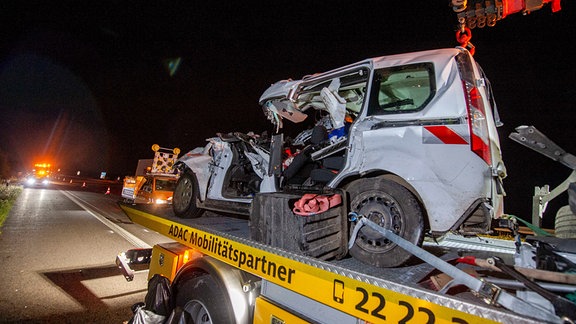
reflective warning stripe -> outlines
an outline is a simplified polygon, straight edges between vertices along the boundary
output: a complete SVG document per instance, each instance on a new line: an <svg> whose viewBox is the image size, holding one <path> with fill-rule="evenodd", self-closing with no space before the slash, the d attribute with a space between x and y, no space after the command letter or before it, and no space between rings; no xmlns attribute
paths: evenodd
<svg viewBox="0 0 576 324"><path fill-rule="evenodd" d="M443 125L439 125L435 126L424 126L423 131L422 140L424 144L469 144L468 125L453 125L449 126Z"/></svg>
<svg viewBox="0 0 576 324"><path fill-rule="evenodd" d="M498 323L481 316L479 310L477 315L436 304L424 298L418 298L377 285L374 281L357 279L340 271L330 271L321 266L315 266L309 259L305 262L278 249L272 248L255 242L226 235L218 235L137 210L122 204L121 206L131 220L170 238L239 269L250 273L370 323L390 322L395 323L406 322L413 323ZM420 291L422 297L427 294Z"/></svg>

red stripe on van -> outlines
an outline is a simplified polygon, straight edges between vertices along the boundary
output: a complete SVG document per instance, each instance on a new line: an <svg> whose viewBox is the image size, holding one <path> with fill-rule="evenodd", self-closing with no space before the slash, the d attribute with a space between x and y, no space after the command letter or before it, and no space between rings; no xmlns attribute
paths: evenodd
<svg viewBox="0 0 576 324"><path fill-rule="evenodd" d="M424 128L441 140L445 144L468 144L468 142L458 134L448 127L446 126L424 126Z"/></svg>

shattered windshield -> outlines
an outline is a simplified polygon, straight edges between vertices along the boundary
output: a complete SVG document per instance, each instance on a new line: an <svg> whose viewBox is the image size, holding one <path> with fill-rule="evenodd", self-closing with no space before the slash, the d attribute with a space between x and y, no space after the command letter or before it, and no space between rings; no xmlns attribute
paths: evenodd
<svg viewBox="0 0 576 324"><path fill-rule="evenodd" d="M282 119L287 119L295 123L307 122L316 124L321 123L328 129L343 127L345 120L354 120L360 112L364 103L369 73L368 68L360 68L340 73L321 76L313 76L297 81L285 81L274 84L265 92L260 101L262 103L265 115L276 126L277 131L283 127ZM328 120L318 120L310 121L306 118L313 115L312 111L324 112Z"/></svg>
<svg viewBox="0 0 576 324"><path fill-rule="evenodd" d="M418 111L423 109L433 97L436 90L434 75L434 68L432 63L420 63L396 67L386 68L376 71L374 82L373 93L368 111L368 115L373 115L403 113L409 113Z"/></svg>

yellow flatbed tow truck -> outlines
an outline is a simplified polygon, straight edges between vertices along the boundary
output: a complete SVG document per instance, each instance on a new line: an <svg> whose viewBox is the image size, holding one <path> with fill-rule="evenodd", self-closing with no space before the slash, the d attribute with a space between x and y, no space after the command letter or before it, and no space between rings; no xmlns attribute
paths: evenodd
<svg viewBox="0 0 576 324"><path fill-rule="evenodd" d="M361 218L359 223L373 228L426 262L395 268L377 268L344 256L346 244L332 253L318 253L322 248L321 238L317 236L323 215L297 219L297 225L285 223L267 227L273 233L264 239L254 240L257 224L243 217L212 214L193 219L175 218L171 209L155 209L145 205L134 206L121 203L121 207L131 220L177 242L156 245L152 250L131 250L118 256L117 263L128 281L135 275L130 264L150 263L149 280L158 274L169 282L172 308L163 315L172 317L184 314L197 323L538 323L570 323L570 302L554 310L546 309L520 298L492 283L489 275L478 276L480 272L454 265L453 261L465 253L479 257L489 255L511 256L515 249L513 241L472 238L468 245L459 244L457 249L438 242L426 243L423 249L405 241L358 215L344 216ZM287 234L294 225L303 232L302 237L290 238ZM437 287L442 277L452 280L452 286ZM268 218L269 224L281 219Z"/></svg>
<svg viewBox="0 0 576 324"><path fill-rule="evenodd" d="M140 264L149 265L149 283L146 303L136 308L132 323L254 323L258 324L313 323L574 323L576 319L576 265L574 242L532 237L531 243L478 237L453 237L450 232L440 240L426 242L420 247L404 240L389 230L374 223L366 217L338 209L307 217L298 217L282 209L297 198L268 193L255 195L249 217L214 214L188 219L174 217L173 209L155 209L149 205L119 204L132 221L166 236L176 242L159 244L150 249L129 250L118 255L116 262L127 280L133 280L135 267ZM452 0L452 5L459 22L457 40L462 47L474 52L470 30L476 27L493 26L497 21L517 12L530 13L551 2L553 12L560 10L560 0L475 2ZM368 227L372 236L381 235L409 252L420 260L401 267L381 268L365 264L348 255L349 242L353 242L362 227ZM549 261L559 268L556 272L531 266L534 261ZM510 223L503 227L518 232ZM355 224L348 233L348 221Z"/></svg>

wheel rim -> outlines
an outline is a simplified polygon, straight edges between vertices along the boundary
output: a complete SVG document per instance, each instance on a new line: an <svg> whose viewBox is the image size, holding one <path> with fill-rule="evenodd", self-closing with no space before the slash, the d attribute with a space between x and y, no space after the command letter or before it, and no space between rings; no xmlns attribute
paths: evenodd
<svg viewBox="0 0 576 324"><path fill-rule="evenodd" d="M206 308L200 301L196 300L192 300L185 305L184 310L190 314L194 324L211 324L213 323L209 314Z"/></svg>
<svg viewBox="0 0 576 324"><path fill-rule="evenodd" d="M172 202L174 203L177 210L182 211L186 210L187 206L190 204L192 197L192 182L189 178L185 177L186 178L182 178L178 185L174 194L174 196L180 198Z"/></svg>
<svg viewBox="0 0 576 324"><path fill-rule="evenodd" d="M352 203L352 210L361 215L363 215L380 226L389 230L398 235L404 230L403 212L396 200L389 195L383 192L375 191L377 192L367 192L356 197ZM356 241L356 245L365 250L374 253L381 253L386 252L394 248L396 244L390 241L374 230L365 225L359 232Z"/></svg>

